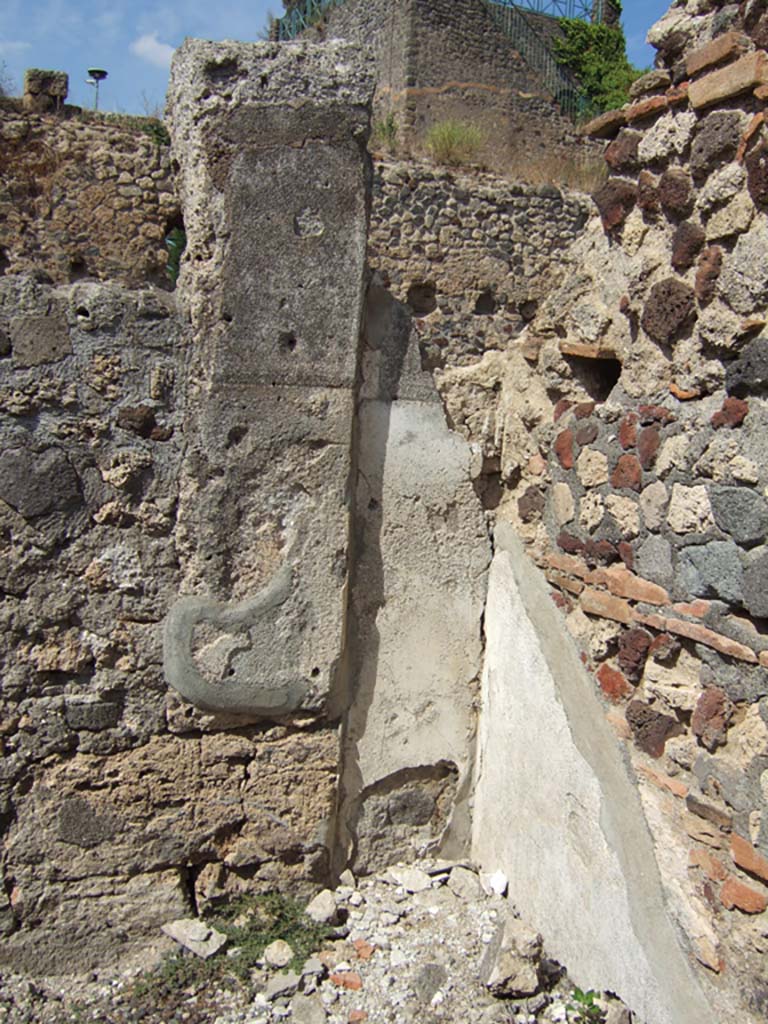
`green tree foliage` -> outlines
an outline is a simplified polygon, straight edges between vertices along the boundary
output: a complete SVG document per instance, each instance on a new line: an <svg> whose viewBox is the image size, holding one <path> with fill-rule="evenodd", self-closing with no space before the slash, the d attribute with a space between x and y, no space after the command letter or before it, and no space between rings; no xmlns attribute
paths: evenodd
<svg viewBox="0 0 768 1024"><path fill-rule="evenodd" d="M563 18L559 20L563 35L553 41L553 49L558 62L567 68L579 82L590 105L595 113L619 107L627 102L629 86L644 72L630 64L627 58L624 34L620 24L590 23L577 19Z"/></svg>

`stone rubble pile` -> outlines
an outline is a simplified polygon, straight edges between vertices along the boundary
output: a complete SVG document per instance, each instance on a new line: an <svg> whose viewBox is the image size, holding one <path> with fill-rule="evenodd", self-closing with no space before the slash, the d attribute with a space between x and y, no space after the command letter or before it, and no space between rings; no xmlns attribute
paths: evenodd
<svg viewBox="0 0 768 1024"><path fill-rule="evenodd" d="M329 941L296 972L289 967L294 952L284 939L271 942L250 979L256 994L252 1001L225 991L189 992L171 1016L158 1006L144 1005L134 997L136 974L96 985L78 994L79 1020L115 1024L131 1021L204 1024L271 1024L284 1021L306 1024L441 1022L448 1024L562 1024L579 1020L572 1003L573 986L561 966L546 958L542 937L516 916L512 903L505 898L506 880L500 875L478 874L470 864L428 859L409 866L399 865L358 882L348 870L335 891L323 890L309 905L306 912L318 922L335 926L336 937ZM35 1020L52 1024L71 1019L64 996L6 979L0 985L0 1020L12 1024ZM193 955L210 956L200 942L213 943L218 933L200 920L170 922L163 930ZM631 1024L632 1016L619 1001L608 998L600 1003L608 1024Z"/></svg>

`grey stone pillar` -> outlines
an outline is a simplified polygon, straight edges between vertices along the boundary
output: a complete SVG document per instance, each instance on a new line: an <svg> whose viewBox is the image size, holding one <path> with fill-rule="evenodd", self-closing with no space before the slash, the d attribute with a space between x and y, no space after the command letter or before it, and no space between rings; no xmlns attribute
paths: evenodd
<svg viewBox="0 0 768 1024"><path fill-rule="evenodd" d="M372 84L359 48L346 44L211 43L189 40L175 54L168 98L187 240L179 287L192 321L185 458L179 512L179 554L184 576L183 592L166 621L165 664L168 681L187 699L208 710L250 714L323 713L338 679L343 647L348 552L350 474L370 176L366 145Z"/></svg>

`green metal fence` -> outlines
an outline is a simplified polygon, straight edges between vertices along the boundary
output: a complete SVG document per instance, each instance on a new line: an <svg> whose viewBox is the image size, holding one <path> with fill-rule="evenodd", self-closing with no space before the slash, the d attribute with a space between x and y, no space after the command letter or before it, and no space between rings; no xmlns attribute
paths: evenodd
<svg viewBox="0 0 768 1024"><path fill-rule="evenodd" d="M498 25L510 39L525 61L543 80L564 113L577 120L589 114L584 98L578 83L557 61L549 44L538 32L519 4L504 0L484 0Z"/></svg>
<svg viewBox="0 0 768 1024"><path fill-rule="evenodd" d="M300 0L297 4L286 11L285 15L277 21L277 39L282 40L289 40L294 38L317 21L321 13L341 0Z"/></svg>

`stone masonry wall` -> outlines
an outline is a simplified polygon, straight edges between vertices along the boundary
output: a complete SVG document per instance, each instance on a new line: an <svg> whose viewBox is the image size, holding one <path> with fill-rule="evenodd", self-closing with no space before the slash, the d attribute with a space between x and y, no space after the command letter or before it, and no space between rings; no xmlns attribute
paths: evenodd
<svg viewBox="0 0 768 1024"><path fill-rule="evenodd" d="M377 90L374 101L374 117L381 119L391 112L396 115L399 142L415 153L424 152L426 134L432 125L451 118L466 121L479 128L485 140L479 157L486 166L499 170L545 160L557 161L592 148L577 132L572 122L561 114L542 80L521 57L513 43L499 28L482 0L400 0L381 9L358 0L345 0L327 13L323 25L308 31L314 35L349 38L373 48L376 67Z"/></svg>
<svg viewBox="0 0 768 1024"><path fill-rule="evenodd" d="M768 517L766 465L765 332L767 308L765 178L768 14L765 3L676 3L649 36L659 50L658 68L639 83L629 106L597 120L588 130L606 140L611 179L595 196L599 213L567 256L573 271L543 302L531 324L503 355L488 353L474 365L445 367L439 382L451 420L484 452L487 469L502 467L496 517L513 523L544 571L605 701L605 713L632 761L669 903L681 937L721 1019L762 1020L768 1003L765 961L768 912L768 651L765 638Z"/></svg>
<svg viewBox="0 0 768 1024"><path fill-rule="evenodd" d="M178 222L179 209L173 188L168 147L147 131L138 130L116 118L99 120L72 107L64 108L62 114L35 114L21 110L18 101L4 100L0 104L0 273L41 273L57 285L88 278L135 284L150 282L168 287L166 234Z"/></svg>

